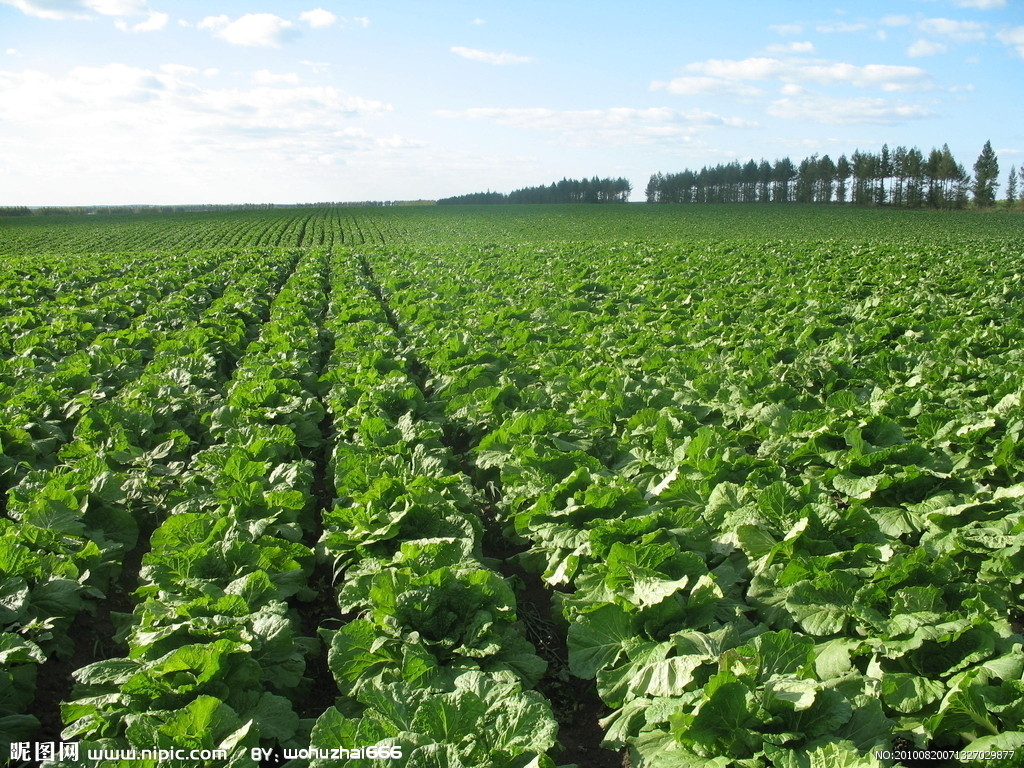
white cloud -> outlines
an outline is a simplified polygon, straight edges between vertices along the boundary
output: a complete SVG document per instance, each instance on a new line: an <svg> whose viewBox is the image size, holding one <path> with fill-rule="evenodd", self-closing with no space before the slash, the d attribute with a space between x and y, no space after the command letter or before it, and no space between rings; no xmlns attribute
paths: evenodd
<svg viewBox="0 0 1024 768"><path fill-rule="evenodd" d="M375 145L380 148L385 149L412 149L421 148L427 146L426 142L395 134L388 137L382 137L375 139Z"/></svg>
<svg viewBox="0 0 1024 768"><path fill-rule="evenodd" d="M454 46L450 50L457 55L470 60L496 65L501 65L533 62L533 58L505 52L498 53L458 46Z"/></svg>
<svg viewBox="0 0 1024 768"><path fill-rule="evenodd" d="M300 60L298 63L303 66L309 67L314 74L322 74L326 72L330 69L330 62L321 62L306 60Z"/></svg>
<svg viewBox="0 0 1024 768"><path fill-rule="evenodd" d="M260 85L275 85L284 83L291 84L297 84L299 81L299 76L295 73L291 73L275 74L266 69L262 69L253 73L252 78L253 82Z"/></svg>
<svg viewBox="0 0 1024 768"><path fill-rule="evenodd" d="M313 28L324 28L329 27L338 21L338 17L333 13L321 8L316 9L300 13L299 19Z"/></svg>
<svg viewBox="0 0 1024 768"><path fill-rule="evenodd" d="M49 20L90 19L94 13L106 16L128 17L147 16L145 20L132 24L119 17L114 23L116 27L123 32L144 32L157 31L165 27L170 18L168 14L151 10L148 5L148 0L0 0L0 2L17 8L28 15Z"/></svg>
<svg viewBox="0 0 1024 768"><path fill-rule="evenodd" d="M237 151L289 143L300 149L303 156L316 156L331 148L335 137L365 136L361 144L373 145L376 139L359 123L391 110L388 104L343 93L334 87L295 86L290 76L254 75L255 85L249 88L210 88L196 78L196 69L170 63L155 70L112 64L100 67L78 67L61 76L31 70L0 73L0 120L12 127L11 136L19 127L35 146L56 146L45 138L65 135L69 154L75 148L91 156L101 148L110 147L115 157L139 159L141 153L166 150L172 154L191 157L195 147L205 146L211 151Z"/></svg>
<svg viewBox="0 0 1024 768"><path fill-rule="evenodd" d="M326 28L338 24L344 27L356 27L367 28L371 20L367 17L339 17L333 13L321 8L312 10L301 13L299 17L300 21L304 22L312 28Z"/></svg>
<svg viewBox="0 0 1024 768"><path fill-rule="evenodd" d="M867 29L867 25L863 23L856 23L836 22L836 23L817 25L816 30L821 33L848 33L862 31Z"/></svg>
<svg viewBox="0 0 1024 768"><path fill-rule="evenodd" d="M124 32L143 32L158 31L164 28L169 20L169 14L158 12L152 12L145 21L130 25L121 19L115 20L115 26L120 30Z"/></svg>
<svg viewBox="0 0 1024 768"><path fill-rule="evenodd" d="M1000 9L1006 7L1007 3L1006 0L954 0L956 5L960 7L973 8L984 10Z"/></svg>
<svg viewBox="0 0 1024 768"><path fill-rule="evenodd" d="M150 13L147 0L83 0L83 4L92 10L103 15L128 16Z"/></svg>
<svg viewBox="0 0 1024 768"><path fill-rule="evenodd" d="M85 118L84 128L95 125L139 127L145 135L154 125L177 126L185 129L205 127L220 132L306 128L313 129L337 126L353 116L378 114L392 109L387 104L344 94L336 88L307 86L288 88L266 88L261 84L249 89L209 89L190 79L199 73L194 67L166 63L156 71L122 64L110 64L99 67L77 67L60 77L32 70L0 73L0 118L12 123L30 124L51 116L56 127L63 122L73 126ZM272 76L268 71L264 81L292 82L291 76ZM153 120L157 113L166 119Z"/></svg>
<svg viewBox="0 0 1024 768"><path fill-rule="evenodd" d="M914 58L927 57L938 55L947 52L948 46L944 44L924 39L919 39L907 48L906 52L907 56Z"/></svg>
<svg viewBox="0 0 1024 768"><path fill-rule="evenodd" d="M254 47L277 47L298 35L293 23L273 14L265 13L245 14L233 21L226 15L206 17L199 22L198 29L212 29L216 36L234 45Z"/></svg>
<svg viewBox="0 0 1024 768"><path fill-rule="evenodd" d="M481 18L475 18L470 21L470 24L475 25L482 25L487 24L485 20Z"/></svg>
<svg viewBox="0 0 1024 768"><path fill-rule="evenodd" d="M205 17L195 25L199 29L221 29L229 25L231 22L230 18L226 15L222 15L216 16L211 16Z"/></svg>
<svg viewBox="0 0 1024 768"><path fill-rule="evenodd" d="M983 24L978 22L952 20L944 18L929 18L921 21L918 25L919 29L926 34L945 37L958 42L965 42L981 40L986 37Z"/></svg>
<svg viewBox="0 0 1024 768"><path fill-rule="evenodd" d="M924 106L869 97L852 99L841 99L814 94L795 98L785 98L774 101L768 107L769 114L786 119L827 124L882 124L889 125L902 123L908 120L919 119L930 116L931 112Z"/></svg>
<svg viewBox="0 0 1024 768"><path fill-rule="evenodd" d="M164 64L159 67L161 72L177 77L182 78L193 76L199 73L198 69L192 66L175 64Z"/></svg>
<svg viewBox="0 0 1024 768"><path fill-rule="evenodd" d="M0 0L0 2L14 7L27 15L50 20L61 20L77 18L88 18L90 13L97 13L102 15L121 16L143 15L150 13L147 0Z"/></svg>
<svg viewBox="0 0 1024 768"><path fill-rule="evenodd" d="M6 51L6 55L11 56L17 57L21 57L23 55L15 48L7 48Z"/></svg>
<svg viewBox="0 0 1024 768"><path fill-rule="evenodd" d="M798 24L778 24L776 25L770 25L768 28L778 34L785 36L801 34L803 31L803 27Z"/></svg>
<svg viewBox="0 0 1024 768"><path fill-rule="evenodd" d="M12 124L32 124L43 120L49 113L57 124L68 115L87 116L91 122L104 119L105 109L118 106L128 109L154 101L167 93L171 76L120 64L113 64L102 67L77 67L61 79L32 69L21 72L3 72L0 81L0 118Z"/></svg>
<svg viewBox="0 0 1024 768"><path fill-rule="evenodd" d="M785 44L775 44L767 46L764 50L768 53L773 54L783 55L791 53L815 53L815 48L812 42L792 42Z"/></svg>
<svg viewBox="0 0 1024 768"><path fill-rule="evenodd" d="M911 25L912 21L910 17L906 15L888 15L880 18L880 23L885 26L895 27Z"/></svg>
<svg viewBox="0 0 1024 768"><path fill-rule="evenodd" d="M740 82L732 81L719 77L695 76L681 76L669 81L653 81L650 86L650 90L664 90L676 95L721 94L730 94L742 96L756 96L764 94L761 89Z"/></svg>
<svg viewBox="0 0 1024 768"><path fill-rule="evenodd" d="M1012 28L999 31L996 35L997 39L1006 45L1014 48L1019 57L1024 58L1024 26Z"/></svg>
<svg viewBox="0 0 1024 768"><path fill-rule="evenodd" d="M584 110L559 110L544 108L473 108L459 111L441 110L435 113L440 117L450 119L485 120L511 127L549 132L556 137L556 141L576 146L625 146L648 145L692 140L694 136L715 127L748 128L757 124L742 118L725 117L703 110L682 111L669 108L615 108Z"/></svg>
<svg viewBox="0 0 1024 768"><path fill-rule="evenodd" d="M366 194L365 185L380 177L390 159L418 150L417 137L398 134L387 118L390 105L326 86L240 84L233 78L229 87L173 62L156 69L114 64L98 67L79 67L58 73L0 68L0 125L4 126L0 160L6 179L19 181L6 187L8 197L48 204L72 204L98 202L276 201L375 197L385 193ZM355 181L350 175L340 188L336 167L358 165L364 169ZM327 168L321 176L308 169Z"/></svg>
<svg viewBox="0 0 1024 768"><path fill-rule="evenodd" d="M687 65L686 69L704 76L735 82L771 80L794 83L804 83L811 82L823 85L836 85L845 84L863 88L876 88L886 91L928 90L932 87L929 74L921 68L908 66L872 64L862 66L825 60L759 57L740 60L712 59Z"/></svg>

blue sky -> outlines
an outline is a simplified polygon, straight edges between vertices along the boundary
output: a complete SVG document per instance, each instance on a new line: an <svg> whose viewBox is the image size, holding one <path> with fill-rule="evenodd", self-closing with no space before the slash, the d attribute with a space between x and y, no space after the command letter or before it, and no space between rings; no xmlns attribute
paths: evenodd
<svg viewBox="0 0 1024 768"><path fill-rule="evenodd" d="M578 176L626 176L639 200L650 174L728 161L881 149L883 143L931 148L946 143L969 170L986 139L998 150L1002 183L1010 166L1024 164L1024 0L899 0L855 3L647 0L631 3L575 0L335 2L104 0L0 0L0 204L52 205L265 202L432 198L487 189L503 191Z"/></svg>

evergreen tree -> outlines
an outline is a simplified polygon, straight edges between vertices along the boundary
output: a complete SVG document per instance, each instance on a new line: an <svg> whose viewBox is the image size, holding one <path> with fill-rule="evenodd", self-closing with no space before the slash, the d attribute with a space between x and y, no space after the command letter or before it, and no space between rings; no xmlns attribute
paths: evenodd
<svg viewBox="0 0 1024 768"><path fill-rule="evenodd" d="M846 203L847 186L847 181L850 177L851 167L849 162L844 154L840 156L836 162L836 180L837 184L836 191L837 202L842 203Z"/></svg>
<svg viewBox="0 0 1024 768"><path fill-rule="evenodd" d="M942 187L942 199L943 207L949 208L955 205L961 207L966 201L967 184L969 180L962 166L956 162L947 144L943 144L940 157L939 168L939 177Z"/></svg>
<svg viewBox="0 0 1024 768"><path fill-rule="evenodd" d="M737 160L728 164L725 168L723 182L725 189L725 200L728 202L740 202L742 199L741 189L742 167Z"/></svg>
<svg viewBox="0 0 1024 768"><path fill-rule="evenodd" d="M836 166L827 153L821 159L818 164L817 183L817 190L816 201L821 202L829 203L832 201L833 185L836 175Z"/></svg>
<svg viewBox="0 0 1024 768"><path fill-rule="evenodd" d="M809 203L814 202L815 190L815 185L818 175L818 158L816 154L811 157L802 159L798 167L798 172L795 191L795 201L799 203Z"/></svg>
<svg viewBox="0 0 1024 768"><path fill-rule="evenodd" d="M863 205L873 203L877 198L877 189L874 184L878 176L879 158L872 154L855 150L851 157L851 162L854 179L853 198L854 203Z"/></svg>
<svg viewBox="0 0 1024 768"><path fill-rule="evenodd" d="M944 190L941 183L941 178L942 152L934 147L930 152L925 167L925 173L928 182L927 195L927 201L930 206L938 208L943 206L944 198Z"/></svg>
<svg viewBox="0 0 1024 768"><path fill-rule="evenodd" d="M954 183L955 194L954 199L954 207L958 208L962 208L966 207L971 187L971 178L964 167L960 164L956 164L956 173Z"/></svg>
<svg viewBox="0 0 1024 768"><path fill-rule="evenodd" d="M752 158L743 167L741 174L741 180L743 187L743 193L742 200L747 203L756 202L757 194L758 164Z"/></svg>
<svg viewBox="0 0 1024 768"><path fill-rule="evenodd" d="M880 156L877 159L875 169L875 176L878 182L876 197L876 202L883 206L887 201L887 194L886 185L887 181L893 174L893 165L888 144L883 144Z"/></svg>
<svg viewBox="0 0 1024 768"><path fill-rule="evenodd" d="M891 201L895 206L903 206L905 202L906 167L907 165L907 150L904 146L899 146L893 151L892 164L892 172L895 177L895 182L892 190Z"/></svg>
<svg viewBox="0 0 1024 768"><path fill-rule="evenodd" d="M1017 171L1016 167L1011 167L1008 177L1007 186L1006 206L1009 208L1013 207L1016 201L1017 193Z"/></svg>
<svg viewBox="0 0 1024 768"><path fill-rule="evenodd" d="M906 152L903 164L903 171L905 179L905 202L908 207L921 207L924 196L923 189L925 168L923 153L915 147Z"/></svg>
<svg viewBox="0 0 1024 768"><path fill-rule="evenodd" d="M791 182L797 177L797 168L788 156L780 160L776 161L772 174L775 185L774 195L773 199L779 202L790 202L791 197L790 192Z"/></svg>
<svg viewBox="0 0 1024 768"><path fill-rule="evenodd" d="M993 205L995 201L995 191L998 186L998 161L990 141L986 142L974 166L975 180L973 188L975 204L980 207L987 207Z"/></svg>
<svg viewBox="0 0 1024 768"><path fill-rule="evenodd" d="M771 198L770 193L770 187L772 179L772 166L767 160L762 159L758 166L758 198L759 202L769 202Z"/></svg>
<svg viewBox="0 0 1024 768"><path fill-rule="evenodd" d="M659 172L652 175L645 190L646 200L649 203L659 202L664 176Z"/></svg>

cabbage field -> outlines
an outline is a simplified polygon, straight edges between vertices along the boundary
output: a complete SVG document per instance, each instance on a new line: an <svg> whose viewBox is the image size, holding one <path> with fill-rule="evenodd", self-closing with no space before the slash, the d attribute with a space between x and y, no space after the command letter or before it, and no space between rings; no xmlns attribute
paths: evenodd
<svg viewBox="0 0 1024 768"><path fill-rule="evenodd" d="M24 765L443 768L847 768L1024 764L1024 219L1011 213L757 206L553 206L303 208L194 213L0 218L0 758Z"/></svg>

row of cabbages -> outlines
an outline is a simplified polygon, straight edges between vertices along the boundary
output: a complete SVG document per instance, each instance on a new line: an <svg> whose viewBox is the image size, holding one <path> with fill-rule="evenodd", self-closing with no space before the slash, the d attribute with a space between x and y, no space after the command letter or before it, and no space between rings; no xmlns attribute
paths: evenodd
<svg viewBox="0 0 1024 768"><path fill-rule="evenodd" d="M6 555L0 567L5 597L1 617L6 630L0 690L11 689L3 704L7 740L35 737L38 726L33 702L37 663L53 657L69 658L75 646L69 629L80 614L93 611L114 586L125 554L136 546L141 520L163 514L160 498L195 448L208 442L202 417L214 404L235 361L265 317L270 298L290 270L295 257L236 254L215 270L199 276L139 319L140 328L97 340L98 354L85 353L93 366L99 361L129 363L129 378L97 371L88 388L63 404L62 425L49 445L34 451L45 467L61 448L57 466L25 472L25 464L12 469L22 480L9 494L7 520L0 520L0 540ZM259 261L266 265L261 273L250 269Z"/></svg>
<svg viewBox="0 0 1024 768"><path fill-rule="evenodd" d="M342 694L337 704L320 718L311 734L314 748L389 746L401 759L375 759L368 764L458 768L539 768L555 766L547 752L554 748L557 726L546 698L530 689L543 674L546 666L523 636L510 584L482 563L480 501L444 441L444 413L423 390L423 372L388 320L386 304L369 273L358 274L356 262L337 266L333 295L349 294L350 302L336 301L328 324L336 340L327 379L333 385L327 397L336 439L331 467L337 501L324 515L320 553L331 561L341 583L337 602L350 619L335 631L323 632L330 644L329 663ZM314 767L335 764L313 759Z"/></svg>
<svg viewBox="0 0 1024 768"><path fill-rule="evenodd" d="M323 280L323 256L275 253L241 259L223 298L157 357L134 387L149 397L123 397L123 408L109 411L97 457L127 464L107 481L120 491L102 517L109 519L113 510L135 525L154 526L140 570L133 614L119 616L118 640L127 646L128 656L97 661L76 671L71 699L62 705L63 738L79 742L79 755L96 750L229 748L232 764L247 765L239 748L285 738L299 725L289 698L302 683L305 647L296 642L286 600L304 588L314 556L301 542L301 515L309 508L310 465L301 458L295 431L288 427L298 408L292 400L280 408L284 396L295 394L304 375L316 376L320 309L305 296ZM306 395L314 423L319 420L315 391ZM258 383L261 397L250 396Z"/></svg>
<svg viewBox="0 0 1024 768"><path fill-rule="evenodd" d="M636 766L803 766L823 761L875 766L874 752L910 747L1000 752L1024 745L1024 664L1018 623L1022 523L1012 437L1020 433L1020 399L1000 380L986 419L971 414L977 395L949 425L943 409L916 419L942 391L907 392L886 340L923 307L889 295L884 315L867 302L873 275L843 275L830 248L806 256L801 269L821 272L822 285L801 279L794 254L735 254L732 244L613 259L604 247L571 244L534 253L526 248L381 253L375 259L398 315L454 419L476 441L469 453L478 483L500 487L508 535L530 545L520 559L554 587L567 625L570 667L577 676L595 678L599 694L614 711L604 722L608 746L627 747ZM1013 354L985 320L973 343ZM956 351L959 371L998 376L999 370ZM956 445L988 429L998 436L976 450ZM950 349L940 341L922 351L908 344L907 360ZM925 424L940 425L945 441L929 440ZM976 294L966 290L948 308L971 304ZM849 291L847 306L829 296Z"/></svg>
<svg viewBox="0 0 1024 768"><path fill-rule="evenodd" d="M157 346L199 319L197 315L219 296L229 282L231 259L224 253L207 252L169 257L162 263L152 254L110 257L115 266L104 279L82 285L71 279L59 281L72 283L67 293L48 299L38 296L36 302L24 307L12 308L3 323L7 343L0 357L0 439L4 447L0 459L0 491L6 492L33 470L53 468L59 461L58 451L73 437L76 423L89 408L112 397L124 384L137 378L153 357Z"/></svg>

